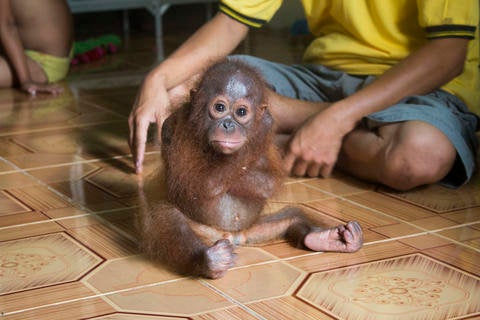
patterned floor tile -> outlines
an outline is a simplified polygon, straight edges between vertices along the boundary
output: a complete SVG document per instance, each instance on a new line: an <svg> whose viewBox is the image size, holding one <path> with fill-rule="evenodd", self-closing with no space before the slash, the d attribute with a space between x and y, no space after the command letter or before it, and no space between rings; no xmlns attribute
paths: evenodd
<svg viewBox="0 0 480 320"><path fill-rule="evenodd" d="M106 222L101 218L101 215L90 213L85 212L87 211L79 210L75 210L76 215L71 216L62 218L60 218L55 222L67 230L81 229L79 228L85 229L92 226L100 225Z"/></svg>
<svg viewBox="0 0 480 320"><path fill-rule="evenodd" d="M59 305L55 304L47 304L39 308L23 311L18 313L6 314L1 320L65 320L67 319L74 320L88 319L99 315L110 314L116 311L110 304L100 297L74 300L70 302Z"/></svg>
<svg viewBox="0 0 480 320"><path fill-rule="evenodd" d="M79 178L81 179L75 179L53 183L50 184L50 187L76 203L86 206L94 204L108 203L112 203L116 200L114 196L107 192L103 190L98 188L90 183L85 179Z"/></svg>
<svg viewBox="0 0 480 320"><path fill-rule="evenodd" d="M104 158L109 158L121 155L128 155L130 152L127 142L128 132L126 121L122 118L118 122L114 122L107 125L103 124L57 130L52 130L28 134L14 135L13 141L36 154L57 156L55 155L70 155L73 161L78 156L77 162L83 159ZM8 159L20 166L25 167L19 159L10 156ZM58 159L53 164L61 163Z"/></svg>
<svg viewBox="0 0 480 320"><path fill-rule="evenodd" d="M308 203L308 206L321 212L337 218L342 221L346 221L355 220L359 222L364 229L394 224L398 223L398 219L395 219L388 215L377 212L363 206L357 205L356 203L342 199L325 199L327 200L316 201Z"/></svg>
<svg viewBox="0 0 480 320"><path fill-rule="evenodd" d="M28 186L37 185L38 181L34 178L23 173L21 173L15 172L17 173L0 174L0 189L18 188L20 186ZM0 162L0 167L2 166L2 162Z"/></svg>
<svg viewBox="0 0 480 320"><path fill-rule="evenodd" d="M375 192L367 192L358 194L346 196L345 198L359 205L375 210L399 220L408 221L435 216L435 214L429 210L417 206L401 200L391 197L387 195Z"/></svg>
<svg viewBox="0 0 480 320"><path fill-rule="evenodd" d="M480 206L480 174L477 174L473 177L471 182L457 189L446 188L439 185L431 185L413 190L408 192L394 192L390 190L382 191L389 195L415 204L439 213L443 213L461 209L476 207Z"/></svg>
<svg viewBox="0 0 480 320"><path fill-rule="evenodd" d="M278 242L270 244L264 245L261 248L265 251L266 251L275 256L281 259L304 256L313 253L310 251L305 250L298 248L297 248L288 243L283 241L284 242Z"/></svg>
<svg viewBox="0 0 480 320"><path fill-rule="evenodd" d="M138 91L138 86L133 87L129 86L127 87L117 87L104 89L98 88L91 88L89 91L85 88L79 92L81 99L86 102L107 110L123 115L124 117L128 117L132 106L135 100L136 95Z"/></svg>
<svg viewBox="0 0 480 320"><path fill-rule="evenodd" d="M244 310L246 308L236 307L229 308L217 311L209 312L208 313L194 316L190 319L197 320L256 320L261 319L248 310Z"/></svg>
<svg viewBox="0 0 480 320"><path fill-rule="evenodd" d="M246 305L250 308L266 319L278 319L287 320L291 319L306 320L329 320L334 318L304 302L291 296L277 299L271 299Z"/></svg>
<svg viewBox="0 0 480 320"><path fill-rule="evenodd" d="M400 243L396 241L391 241L387 242L366 245L360 250L354 253L344 254L346 253L317 253L309 255L288 260L289 263L300 269L310 273L314 272L334 269L366 262L378 260L415 253L415 249L409 246Z"/></svg>
<svg viewBox="0 0 480 320"><path fill-rule="evenodd" d="M30 170L26 173L34 178L36 181L40 181L47 184L66 181L70 181L74 182L79 180L98 169L98 167L93 163L79 163L77 162L72 164L68 161L72 159L67 156L38 155L38 161L52 161L53 158L57 158L60 162L58 166L49 164L40 168ZM34 161L32 156L32 164L28 161L24 163L27 166L37 166L38 162Z"/></svg>
<svg viewBox="0 0 480 320"><path fill-rule="evenodd" d="M65 234L60 233L0 243L0 249L2 253L0 257L0 283L1 293L8 293L76 280L85 273L102 261L102 259L92 253Z"/></svg>
<svg viewBox="0 0 480 320"><path fill-rule="evenodd" d="M392 224L390 225L372 228L370 229L389 238L396 238L401 237L408 236L421 233L423 232L423 229L414 226L406 223L395 223L397 224Z"/></svg>
<svg viewBox="0 0 480 320"><path fill-rule="evenodd" d="M424 250L443 246L451 244L449 240L434 234L426 234L412 237L406 237L397 241L408 245L420 250Z"/></svg>
<svg viewBox="0 0 480 320"><path fill-rule="evenodd" d="M0 104L0 132L13 132L21 130L30 130L54 124L62 123L79 115L79 113L75 111L77 104L68 87L64 86L67 90L60 95L55 97L51 96L47 99L43 100L16 98L12 96L9 100L5 97L2 104Z"/></svg>
<svg viewBox="0 0 480 320"><path fill-rule="evenodd" d="M137 222L136 218L139 210L136 206L135 208L131 208L114 210L109 209L109 210L98 213L96 215L108 224L131 239L137 239L139 232L137 226Z"/></svg>
<svg viewBox="0 0 480 320"><path fill-rule="evenodd" d="M285 184L278 194L275 195L271 200L276 202L287 203L302 203L324 199L331 197L325 193L308 186L300 182L301 183L291 183Z"/></svg>
<svg viewBox="0 0 480 320"><path fill-rule="evenodd" d="M420 228L428 230L435 230L452 227L456 225L457 225L457 223L446 218L438 216L433 217L420 219L411 221L411 225L412 224Z"/></svg>
<svg viewBox="0 0 480 320"><path fill-rule="evenodd" d="M135 290L112 294L105 297L120 311L125 312L134 312L145 314L152 314L166 316L187 316L205 313L210 311L214 311L232 306L232 303L216 292L197 281L189 279L184 279L176 281L164 283Z"/></svg>
<svg viewBox="0 0 480 320"><path fill-rule="evenodd" d="M180 278L180 276L163 268L144 258L138 255L107 261L82 280L97 292L102 293L107 293L130 288L135 288Z"/></svg>
<svg viewBox="0 0 480 320"><path fill-rule="evenodd" d="M34 223L23 225L24 224L16 225L11 225L4 227L0 227L0 241L4 241L15 240L43 235L61 232L66 230L58 224L51 221L47 220L40 223Z"/></svg>
<svg viewBox="0 0 480 320"><path fill-rule="evenodd" d="M138 197L140 187L145 183L145 188L150 188L155 195L155 199L166 199L166 186L161 178L163 170L159 154L150 154L145 156L143 176L139 176L134 173L132 165L132 160L130 157L122 159L118 159L116 165L108 164L100 170L95 172L86 178L87 181L101 189L111 194L117 198L126 198L134 196ZM144 190L148 193L150 191ZM103 166L105 164L99 164Z"/></svg>
<svg viewBox="0 0 480 320"><path fill-rule="evenodd" d="M128 235L125 234L108 224L99 223L101 224L89 224L86 226L70 229L68 231L70 235L93 250L98 254L106 259L113 259L133 255L138 253L138 240L132 238Z"/></svg>
<svg viewBox="0 0 480 320"><path fill-rule="evenodd" d="M465 241L463 243L468 246L477 250L480 250L480 238L476 238L471 240Z"/></svg>
<svg viewBox="0 0 480 320"><path fill-rule="evenodd" d="M213 281L208 281L211 285L232 297L242 303L247 303L268 298L280 297L289 295L298 287L305 275L302 271L298 270L283 262L270 263L229 270L224 278Z"/></svg>
<svg viewBox="0 0 480 320"><path fill-rule="evenodd" d="M438 234L454 240L456 241L463 242L472 240L480 238L480 230L470 227L460 227L458 228L454 228L438 232Z"/></svg>
<svg viewBox="0 0 480 320"><path fill-rule="evenodd" d="M184 319L186 320L187 318L170 317L156 316L152 316L137 314L129 314L115 313L110 315L99 317L91 318L91 320L179 320Z"/></svg>
<svg viewBox="0 0 480 320"><path fill-rule="evenodd" d="M0 191L0 217L9 214L15 214L30 211L32 210L23 204L4 191Z"/></svg>
<svg viewBox="0 0 480 320"><path fill-rule="evenodd" d="M16 133L39 132L49 129L69 127L94 123L102 123L114 121L122 121L124 118L109 111L102 110L93 106L75 99L72 95L65 93L60 96L38 101L34 100L27 101L14 104L9 108L0 105L0 133Z"/></svg>
<svg viewBox="0 0 480 320"><path fill-rule="evenodd" d="M373 190L375 187L375 185L367 183L345 175L340 173L335 172L330 178L324 179L314 179L304 182L306 184L337 196L343 196L351 194L360 193L366 191Z"/></svg>
<svg viewBox="0 0 480 320"><path fill-rule="evenodd" d="M237 254L235 262L235 267L238 267L252 265L262 263L269 261L276 260L277 258L266 251L256 247L238 247L234 249L236 254Z"/></svg>
<svg viewBox="0 0 480 320"><path fill-rule="evenodd" d="M480 275L480 264L477 262L480 261L480 251L469 248L460 244L450 244L441 247L437 247L425 250L422 253L448 264L475 275Z"/></svg>
<svg viewBox="0 0 480 320"><path fill-rule="evenodd" d="M7 227L19 225L24 225L36 222L45 221L49 220L47 216L40 212L34 211L30 211L30 212L11 214L0 216L0 227Z"/></svg>
<svg viewBox="0 0 480 320"><path fill-rule="evenodd" d="M345 319L433 319L447 319L480 313L480 282L477 278L420 254L410 256L369 263L353 267L313 274L299 291L297 295L302 299L323 310L333 316Z"/></svg>
<svg viewBox="0 0 480 320"><path fill-rule="evenodd" d="M11 173L16 171L16 169L13 164L4 162L4 161L1 157L0 159L0 173L5 176L6 176L5 173Z"/></svg>
<svg viewBox="0 0 480 320"><path fill-rule="evenodd" d="M464 223L468 223L476 221L480 221L480 207L474 207L476 208L471 208L463 210L461 210L450 213L443 214L442 216L448 219L462 224Z"/></svg>
<svg viewBox="0 0 480 320"><path fill-rule="evenodd" d="M69 218L80 217L90 214L86 211L78 208L70 207L67 207L63 208L55 208L42 211L49 217L53 219L59 219L59 220L63 219L68 220L65 218Z"/></svg>
<svg viewBox="0 0 480 320"><path fill-rule="evenodd" d="M28 309L40 308L41 307L52 303L52 301L59 302L64 302L93 296L95 293L80 282L70 282L62 284L48 286L31 290L17 292L12 294L0 295L0 310L6 314L23 310Z"/></svg>
<svg viewBox="0 0 480 320"><path fill-rule="evenodd" d="M0 138L0 144L3 148L0 148L0 157L4 157L5 158L13 155L17 155L29 153L30 151L23 147L15 143L7 136L6 138ZM0 172L9 170L13 169L12 167L4 164L3 165L0 161Z"/></svg>
<svg viewBox="0 0 480 320"><path fill-rule="evenodd" d="M24 99L24 94L21 92L17 90L12 90L9 88L0 88L0 105L10 105L16 101L18 101Z"/></svg>
<svg viewBox="0 0 480 320"><path fill-rule="evenodd" d="M18 199L20 199L23 204L35 210L41 211L45 212L50 210L55 209L71 207L71 205L68 201L53 190L45 186L41 185L34 186L30 186L21 188L9 189L7 192Z"/></svg>

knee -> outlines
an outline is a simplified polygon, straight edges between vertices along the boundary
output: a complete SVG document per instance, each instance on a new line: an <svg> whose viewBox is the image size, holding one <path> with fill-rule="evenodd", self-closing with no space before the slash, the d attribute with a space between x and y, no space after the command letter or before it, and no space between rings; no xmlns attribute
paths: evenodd
<svg viewBox="0 0 480 320"><path fill-rule="evenodd" d="M400 144L392 146L385 152L384 166L381 172L380 182L390 187L398 190L405 191L426 184L436 183L446 176L453 165L456 156L456 152L454 148L447 139L441 143L429 139L424 137L417 137L404 141Z"/></svg>

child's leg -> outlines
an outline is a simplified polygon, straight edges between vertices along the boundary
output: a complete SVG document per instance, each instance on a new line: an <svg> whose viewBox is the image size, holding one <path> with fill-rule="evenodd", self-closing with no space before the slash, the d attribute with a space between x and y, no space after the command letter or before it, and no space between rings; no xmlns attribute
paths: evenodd
<svg viewBox="0 0 480 320"><path fill-rule="evenodd" d="M8 63L4 58L5 57L0 56L0 88L5 88L14 86L13 85L13 80L12 71Z"/></svg>
<svg viewBox="0 0 480 320"><path fill-rule="evenodd" d="M4 88L13 87L16 81L13 69L8 62L4 57L0 55L0 88ZM41 67L34 61L27 56L27 66L29 70L30 76L32 81L38 83L47 83L47 78L45 73Z"/></svg>

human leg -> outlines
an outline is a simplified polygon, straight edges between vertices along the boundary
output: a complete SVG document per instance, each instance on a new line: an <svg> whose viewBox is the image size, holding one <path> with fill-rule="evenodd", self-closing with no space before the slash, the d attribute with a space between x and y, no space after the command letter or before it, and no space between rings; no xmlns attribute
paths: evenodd
<svg viewBox="0 0 480 320"><path fill-rule="evenodd" d="M0 88L5 88L12 87L16 81L15 78L14 71L11 66L6 59L2 56L0 56ZM31 77L34 82L41 83L47 83L47 78L45 73L39 65L34 61L31 58L27 57L27 66Z"/></svg>
<svg viewBox="0 0 480 320"><path fill-rule="evenodd" d="M12 70L10 66L6 60L5 61L4 57L0 56L0 88L5 88L14 86L13 85L13 81Z"/></svg>
<svg viewBox="0 0 480 320"><path fill-rule="evenodd" d="M468 181L472 174L475 166L475 153L477 146L475 132L477 125L477 118L466 109L462 102L455 97L443 91L437 91L426 96L411 97L392 107L364 119L364 126L359 127L346 136L337 165L340 169L344 170L360 178L381 183L398 190L407 190L421 185L439 182L449 187L457 187Z"/></svg>
<svg viewBox="0 0 480 320"><path fill-rule="evenodd" d="M381 183L397 190L407 190L422 185L436 183L445 177L452 167L456 158L456 150L447 137L439 130L430 124L419 121L409 121L382 126L376 132L358 128L346 136L337 166L341 169L348 172L354 176L367 180Z"/></svg>

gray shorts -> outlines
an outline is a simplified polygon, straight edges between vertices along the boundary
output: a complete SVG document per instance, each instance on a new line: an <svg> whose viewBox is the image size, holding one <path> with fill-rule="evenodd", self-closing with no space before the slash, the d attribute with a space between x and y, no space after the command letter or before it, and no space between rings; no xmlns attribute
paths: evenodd
<svg viewBox="0 0 480 320"><path fill-rule="evenodd" d="M422 121L433 125L445 134L457 150L457 159L450 172L440 183L450 187L458 187L469 181L475 169L475 159L478 142L475 132L479 129L480 121L476 115L470 112L464 103L453 95L441 90L437 90L429 94L421 96L411 96L384 110L371 114L363 119L363 125L368 129L373 130L385 124L413 120ZM374 80L375 76L354 76L319 65L286 65L244 55L231 56L241 60L254 67L259 71L272 89L278 94L297 99L315 102L330 102L337 101L356 92L370 83Z"/></svg>

